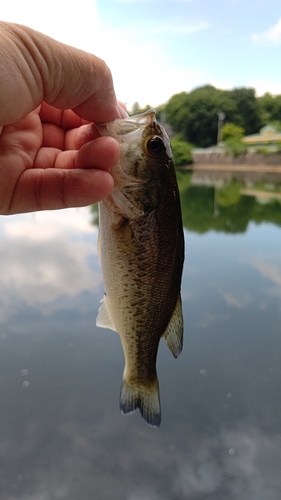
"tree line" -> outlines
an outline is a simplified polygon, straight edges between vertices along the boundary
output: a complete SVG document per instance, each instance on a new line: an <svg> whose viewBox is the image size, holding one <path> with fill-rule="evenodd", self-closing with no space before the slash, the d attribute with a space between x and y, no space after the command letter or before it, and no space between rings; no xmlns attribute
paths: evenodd
<svg viewBox="0 0 281 500"><path fill-rule="evenodd" d="M254 88L248 88L244 87L227 90L218 89L211 85L207 85L196 88L190 92L183 92L173 95L166 104L162 105L157 109L159 118L166 121L180 138L198 147L207 147L216 144L217 140L218 126L218 114L221 110L225 115L224 124L231 123L241 127L246 135L257 133L265 125L270 123L275 125L277 129L281 129L281 95L274 96L269 93L264 94L262 97L257 97ZM133 111L138 113L137 102Z"/></svg>

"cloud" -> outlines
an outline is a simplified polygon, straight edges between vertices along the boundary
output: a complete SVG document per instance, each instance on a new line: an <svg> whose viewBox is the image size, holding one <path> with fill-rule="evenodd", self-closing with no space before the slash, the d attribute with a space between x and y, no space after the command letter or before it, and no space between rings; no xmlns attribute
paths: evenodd
<svg viewBox="0 0 281 500"><path fill-rule="evenodd" d="M233 293L229 292L223 292L222 294L224 299L226 303L229 307L233 307L238 309L242 309L248 307L252 301L251 297L248 293L241 294L241 292L238 294Z"/></svg>
<svg viewBox="0 0 281 500"><path fill-rule="evenodd" d="M70 209L66 211L45 212L19 217L10 217L1 220L1 231L3 235L0 242L0 323L16 313L16 308L20 309L23 304L30 307L37 305L43 313L49 311L49 304L55 303L63 297L74 298L86 291L92 291L101 286L102 280L100 271L98 267L90 264L92 256L97 254L96 246L97 230L89 224L90 212L88 208L88 217L85 217L85 210Z"/></svg>
<svg viewBox="0 0 281 500"><path fill-rule="evenodd" d="M93 35L100 25L100 19L95 0L49 0L44 11L44 15L42 15L42 9L39 1L33 0L26 0L23 2L20 0L11 0L5 3L1 8L1 20L27 25L32 28L42 32L64 43L72 45L85 50L91 45Z"/></svg>
<svg viewBox="0 0 281 500"><path fill-rule="evenodd" d="M147 32L137 25L113 29L104 29L102 37L104 42L100 45L98 55L106 61L112 71L117 98L126 103L130 110L136 100L142 106L147 105L156 106L167 101L172 95L183 90L189 90L197 85L199 81L205 80L203 71L191 67L179 66L163 48L163 41L160 36L147 36Z"/></svg>
<svg viewBox="0 0 281 500"><path fill-rule="evenodd" d="M252 34L251 37L254 42L258 44L267 46L278 45L281 43L281 18L280 18L275 25L271 27L267 30L261 33L256 34Z"/></svg>
<svg viewBox="0 0 281 500"><path fill-rule="evenodd" d="M196 433L183 433L180 444L173 446L167 446L169 437L175 444L179 439L173 435L159 438L147 431L138 432L138 427L118 425L118 420L113 417L91 422L77 422L73 420L73 411L78 411L71 405L72 413L67 421L67 413L63 412L64 420L60 422L60 412L56 418L52 434L47 411L46 420L37 421L34 417L29 417L25 432L20 435L20 447L17 442L18 433L10 434L14 430L11 424L3 437L0 455L6 465L13 464L12 470L21 470L21 477L15 481L19 489L15 494L11 493L11 485L3 483L2 493L6 500L41 500L90 498L94 490L96 498L111 499L113 490L115 500L159 500L163 498L230 498L234 500L262 500L267 497L273 500L280 500L280 483L281 437L279 433L265 432L253 426L240 423L235 428L221 429L210 437ZM42 442L48 439L48 446L42 453ZM54 440L60 435L59 446Z"/></svg>
<svg viewBox="0 0 281 500"><path fill-rule="evenodd" d="M94 250L94 244L68 242L65 238L57 237L57 238L35 244L28 241L12 246L9 241L1 245L0 254L0 304L5 308L16 300L28 305L41 304L54 301L62 295L72 297L86 290L91 290L95 283L101 284L101 277L88 267L87 258Z"/></svg>
<svg viewBox="0 0 281 500"><path fill-rule="evenodd" d="M194 33L206 28L206 23L171 25L162 28L163 37L153 31L153 24L143 30L143 23L138 24L137 19L133 27L129 24L109 26L106 20L101 19L97 5L94 0L59 0L50 0L43 17L38 1L28 0L24 3L17 0L5 3L1 9L1 19L25 24L58 40L95 54L105 60L111 70L118 99L126 103L130 110L137 100L141 106L147 105L156 106L165 102L174 94L183 90L190 90L206 79L204 70L200 70L183 64L180 66L166 50L166 29L175 34Z"/></svg>
<svg viewBox="0 0 281 500"><path fill-rule="evenodd" d="M281 298L281 263L274 263L267 261L261 257L257 257L246 262L253 268L264 278L270 282L264 286L264 293L263 297L259 299L258 306L261 310L266 310L270 306L270 302L272 297L279 299ZM250 303L250 296L249 301Z"/></svg>
<svg viewBox="0 0 281 500"><path fill-rule="evenodd" d="M275 264L256 258L256 259L252 260L250 263L260 274L275 284L276 284L281 287L281 268Z"/></svg>
<svg viewBox="0 0 281 500"><path fill-rule="evenodd" d="M261 96L265 94L266 92L270 92L272 95L276 95L281 94L281 83L279 82L275 82L271 80L262 79L258 79L248 83L247 86L250 87L255 88L257 96Z"/></svg>
<svg viewBox="0 0 281 500"><path fill-rule="evenodd" d="M167 3L189 3L193 1L194 0L113 0L117 3L144 3L142 2L149 3L154 3L158 1L160 4L160 2L162 3L166 2Z"/></svg>
<svg viewBox="0 0 281 500"><path fill-rule="evenodd" d="M221 313L214 313L209 311L205 311L204 314L202 314L200 318L196 323L196 327L200 328L201 329L206 329L210 327L212 325L214 325L222 323L226 323L229 321L229 317L227 314Z"/></svg>
<svg viewBox="0 0 281 500"><path fill-rule="evenodd" d="M236 429L222 429L216 439L206 439L201 441L190 457L186 456L179 465L179 472L175 482L175 491L182 497L198 498L202 496L212 495L216 497L225 497L235 500L252 500L263 499L266 491L270 489L271 498L275 500L279 499L279 492L280 482L278 478L278 468L281 456L278 443L281 442L279 434L274 438L251 426L238 425Z"/></svg>
<svg viewBox="0 0 281 500"><path fill-rule="evenodd" d="M211 447L208 451L204 449L196 453L192 461L187 460L180 465L178 474L177 483L175 487L175 491L185 498L197 497L213 494L219 489L222 478L222 471L219 465L212 457Z"/></svg>
<svg viewBox="0 0 281 500"><path fill-rule="evenodd" d="M2 226L3 233L9 238L20 239L35 241L42 241L50 238L54 238L59 234L66 233L69 235L77 236L78 230L80 235L91 234L98 230L91 223L91 215L88 207L80 208L52 211L45 211L29 214L26 216L13 216L6 219Z"/></svg>

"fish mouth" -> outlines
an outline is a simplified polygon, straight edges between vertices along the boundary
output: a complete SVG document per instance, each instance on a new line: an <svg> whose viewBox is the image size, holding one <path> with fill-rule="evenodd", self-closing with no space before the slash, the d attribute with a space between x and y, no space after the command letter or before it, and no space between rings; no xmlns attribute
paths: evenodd
<svg viewBox="0 0 281 500"><path fill-rule="evenodd" d="M150 125L156 120L156 109L149 109L143 113L136 115L131 116L123 119L117 119L112 122L108 123L99 124L95 124L99 132L103 136L110 136L116 138L118 141L118 137L133 133Z"/></svg>

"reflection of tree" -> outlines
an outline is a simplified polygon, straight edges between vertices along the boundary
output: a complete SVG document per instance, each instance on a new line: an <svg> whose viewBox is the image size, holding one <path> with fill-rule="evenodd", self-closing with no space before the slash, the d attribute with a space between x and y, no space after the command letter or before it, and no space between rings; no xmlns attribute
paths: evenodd
<svg viewBox="0 0 281 500"><path fill-rule="evenodd" d="M258 223L265 222L270 222L281 226L281 203L275 200L261 205L253 196L241 196L239 191L241 187L236 181L219 190L212 187L190 185L184 180L184 176L180 175L178 180L181 197L183 221L184 226L188 229L199 233L203 233L210 230L221 231L229 233L238 233L245 232L250 221Z"/></svg>
<svg viewBox="0 0 281 500"><path fill-rule="evenodd" d="M231 183L227 185L220 189L217 189L217 201L220 206L224 206L224 207L232 205L236 205L239 201L241 197L241 195L240 191L241 187L238 183L239 182L231 182Z"/></svg>

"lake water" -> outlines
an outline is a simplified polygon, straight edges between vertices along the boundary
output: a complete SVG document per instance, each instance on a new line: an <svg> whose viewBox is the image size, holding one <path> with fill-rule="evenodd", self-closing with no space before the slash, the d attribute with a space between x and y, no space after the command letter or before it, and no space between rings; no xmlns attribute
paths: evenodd
<svg viewBox="0 0 281 500"><path fill-rule="evenodd" d="M103 289L96 248L97 228L93 223L95 217L89 208L6 217L0 218L0 483L0 500L279 500L281 493L281 251L281 219L280 186L262 179L244 184L206 175L192 176L185 172L179 174L185 229L186 253L182 290L185 327L184 350L176 361L162 341L159 350L158 365L162 410L162 423L159 430L147 426L138 412L124 417L119 412L119 393L124 363L120 340L116 333L95 327L95 320Z"/></svg>

